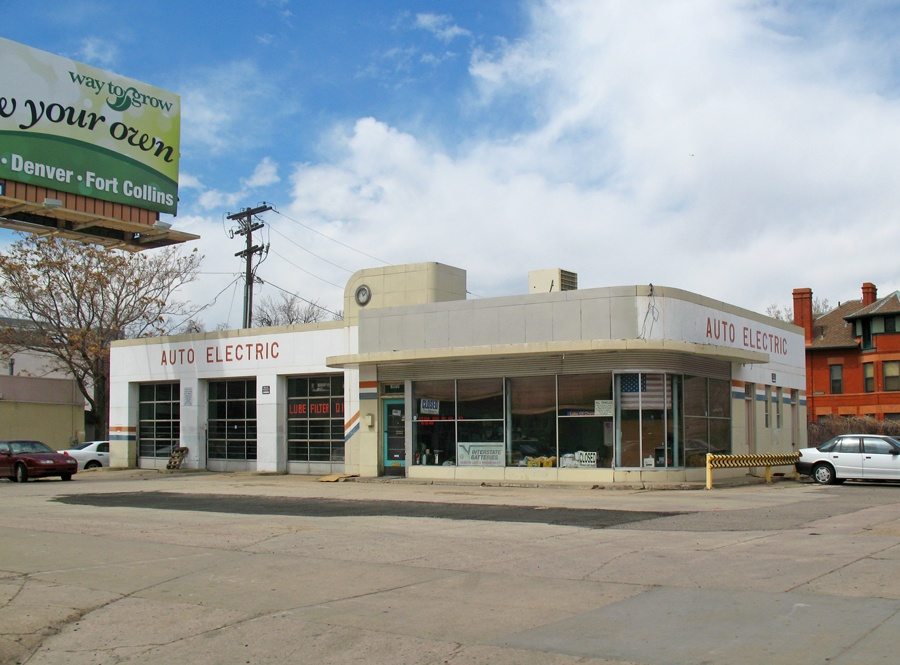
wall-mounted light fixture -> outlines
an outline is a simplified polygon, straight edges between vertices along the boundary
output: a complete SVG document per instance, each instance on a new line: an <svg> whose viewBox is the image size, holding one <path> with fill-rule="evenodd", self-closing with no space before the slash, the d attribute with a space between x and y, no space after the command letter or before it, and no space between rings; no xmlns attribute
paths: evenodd
<svg viewBox="0 0 900 665"><path fill-rule="evenodd" d="M365 419L367 427L371 428L374 427L374 414L370 413L369 413L365 415Z"/></svg>

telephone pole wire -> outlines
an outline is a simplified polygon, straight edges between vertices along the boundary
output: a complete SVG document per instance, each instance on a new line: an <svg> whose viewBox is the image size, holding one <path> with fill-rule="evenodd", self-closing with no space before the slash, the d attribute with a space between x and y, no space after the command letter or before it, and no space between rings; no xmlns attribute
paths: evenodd
<svg viewBox="0 0 900 665"><path fill-rule="evenodd" d="M238 223L238 229L231 232L232 239L236 235L242 235L246 237L245 249L234 254L245 259L245 283L242 328L252 328L253 295L253 288L254 278L252 260L254 255L267 251L268 247L264 245L253 245L252 232L264 228L264 223L260 221L254 221L254 216L273 209L270 205L265 204L252 208L246 208L239 212L228 215L227 219Z"/></svg>

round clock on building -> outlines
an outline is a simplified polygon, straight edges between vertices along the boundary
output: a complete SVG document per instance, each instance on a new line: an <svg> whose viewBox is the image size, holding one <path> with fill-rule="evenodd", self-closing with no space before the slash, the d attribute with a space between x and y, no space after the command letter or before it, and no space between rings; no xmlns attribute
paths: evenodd
<svg viewBox="0 0 900 665"><path fill-rule="evenodd" d="M371 288L367 285L363 284L358 287L355 292L355 300L358 305L362 307L367 305L371 298Z"/></svg>

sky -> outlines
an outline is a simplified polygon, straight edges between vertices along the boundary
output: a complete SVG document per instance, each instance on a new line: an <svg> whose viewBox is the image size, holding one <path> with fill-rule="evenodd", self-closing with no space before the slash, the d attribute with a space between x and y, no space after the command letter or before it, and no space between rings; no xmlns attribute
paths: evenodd
<svg viewBox="0 0 900 665"><path fill-rule="evenodd" d="M650 283L684 289L759 312L791 305L792 288L807 287L833 305L861 297L861 283L874 282L883 297L900 286L900 2L802 0L408 0L235 0L212 3L195 0L3 0L2 36L178 93L182 104L179 206L173 227L202 237L191 244L205 256L200 277L180 294L207 329L240 326L242 311L242 240L226 215L265 203L273 206L259 235L270 249L257 269L256 302L291 292L334 313L343 308L343 287L354 271L383 265L435 261L466 269L470 299L527 293L527 271L555 267L577 272L579 288ZM0 231L0 250L15 238Z"/></svg>

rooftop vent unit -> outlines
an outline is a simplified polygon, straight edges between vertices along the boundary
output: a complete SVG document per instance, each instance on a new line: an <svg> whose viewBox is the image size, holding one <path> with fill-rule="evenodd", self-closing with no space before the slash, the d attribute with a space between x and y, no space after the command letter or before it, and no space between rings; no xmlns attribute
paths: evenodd
<svg viewBox="0 0 900 665"><path fill-rule="evenodd" d="M557 268L547 269L530 271L528 275L529 281L529 293L546 293L560 291L577 290L577 273Z"/></svg>

